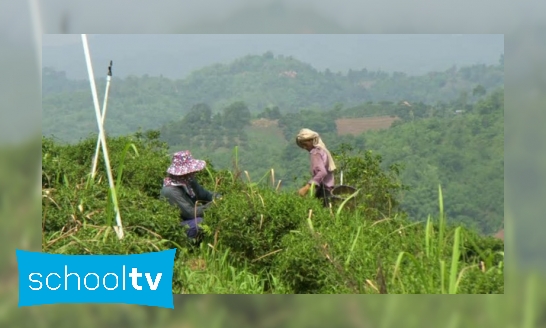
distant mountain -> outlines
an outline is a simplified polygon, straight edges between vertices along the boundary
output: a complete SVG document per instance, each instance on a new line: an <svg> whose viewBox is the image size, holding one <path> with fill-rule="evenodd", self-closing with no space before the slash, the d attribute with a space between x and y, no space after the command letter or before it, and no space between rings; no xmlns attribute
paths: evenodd
<svg viewBox="0 0 546 328"><path fill-rule="evenodd" d="M464 97L468 102L472 102L474 89L481 84L483 92L504 85L504 69L501 63L493 66L479 65L458 68L454 67L442 72L434 72L421 76L411 76L401 73L389 74L381 71L351 70L346 74L334 73L329 70L322 72L310 65L290 56L276 55L269 51L261 55L249 55L225 64L216 64L194 71L185 79L174 80L163 77L142 76L114 77L109 95L107 129L116 135L134 132L138 128L156 128L172 120L180 120L194 105L207 104L217 113L233 102L243 101L252 113L262 112L266 107L278 107L282 113L298 111L305 108L322 111L331 108L340 103L346 106L354 106L365 102L402 101L432 103ZM77 139L97 129L89 87L89 82L84 79L78 81L70 80L64 73L48 68L43 70L42 132L47 135L53 133L65 140ZM101 105L105 81L105 76L96 75Z"/></svg>
<svg viewBox="0 0 546 328"><path fill-rule="evenodd" d="M124 77L132 74L137 75L163 76L176 79L185 77L193 71L217 63L228 63L238 58L248 55L260 55L268 51L293 57L310 64L321 72L329 68L332 72L364 69L391 72L397 71L412 75L419 75L434 71L443 71L454 65L463 66L478 64L496 64L500 55L504 52L504 35L364 35L342 34L250 34L203 34L161 35L89 35L89 44L95 72L100 75L106 68L110 60L114 61L114 76ZM44 35L42 53L42 65L66 72L68 78L86 78L87 74L81 39L74 35ZM316 33L317 29L313 28L308 31Z"/></svg>

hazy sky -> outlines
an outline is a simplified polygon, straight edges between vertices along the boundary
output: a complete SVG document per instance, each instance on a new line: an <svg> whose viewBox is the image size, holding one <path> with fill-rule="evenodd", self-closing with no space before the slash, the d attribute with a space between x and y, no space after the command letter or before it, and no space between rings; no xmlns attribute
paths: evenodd
<svg viewBox="0 0 546 328"><path fill-rule="evenodd" d="M309 64L321 71L328 69L345 73L350 69L355 70L365 69L392 72L396 71L419 75L434 71L443 71L455 65L459 67L476 64L497 64L500 56L504 51L504 35L424 34L413 35L403 34L349 34L345 35L335 34L320 35L314 34L284 34L280 35L266 34L245 34L165 35L108 34L88 36L93 63L106 66L110 59L114 61L115 75L121 77L131 74L140 75L147 74L156 76L161 75L171 78L183 78L192 71L217 63L227 63L247 55L260 55L270 50L276 55L292 56L299 60ZM53 67L66 73L69 78L86 78L87 75L80 35L43 35L42 66Z"/></svg>
<svg viewBox="0 0 546 328"><path fill-rule="evenodd" d="M238 0L225 1L219 0L200 1L194 0L161 0L142 2L123 0L110 1L102 0L87 1L49 0L46 7L40 0L41 16L44 33L60 33L62 17L69 17L68 26L72 33L149 33L151 29L158 33L171 33L184 27L219 21L244 10L249 12L265 10L273 16L282 17L298 9L326 17L341 28L349 30L357 28L369 33L416 32L413 30L452 33L501 33L508 28L516 28L522 24L534 24L545 21L546 1L471 0L445 1L427 0L418 2L401 0L392 1L382 0L344 0L342 6L335 1L318 0L262 1ZM22 35L30 35L31 29L30 15L16 14L29 11L30 4L37 0L11 1L11 6L4 6L0 12L0 25L3 36L14 42L23 42ZM385 15L377 15L378 12L389 13L390 25L385 19ZM467 15L466 24L461 24L461 15Z"/></svg>
<svg viewBox="0 0 546 328"><path fill-rule="evenodd" d="M546 1L538 0L457 0L449 1L423 0L419 1L393 0L342 0L338 1L304 0L276 1L287 6L267 5L275 1L237 0L233 1L213 0L170 0L140 1L118 0L114 1L100 0L89 1L55 0L3 0L0 14L1 74L10 77L0 92L2 99L17 97L18 104L4 100L5 108L17 108L13 115L18 124L2 119L0 127L9 135L14 131L28 131L19 127L28 124L28 115L40 115L40 71L34 69L41 59L41 52L33 52L35 38L32 34L33 21L30 14L31 3L40 3L41 11L39 16L44 33L62 33L62 15L68 15L67 33L182 33L187 30L226 33L236 31L241 33L262 32L292 33L308 29L305 24L334 33L506 33L507 63L506 71L516 85L525 84L529 90L539 87L528 77L541 75L546 49L544 27L546 23ZM302 12L315 13L315 25L303 22L303 27L295 25L292 21L298 21ZM287 16L293 24L287 27ZM272 16L265 21L263 15Z"/></svg>

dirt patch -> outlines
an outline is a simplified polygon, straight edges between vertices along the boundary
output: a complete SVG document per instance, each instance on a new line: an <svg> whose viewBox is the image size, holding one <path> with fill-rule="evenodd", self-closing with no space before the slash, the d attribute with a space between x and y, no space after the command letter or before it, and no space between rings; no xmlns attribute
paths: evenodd
<svg viewBox="0 0 546 328"><path fill-rule="evenodd" d="M278 125L278 120L259 119L251 122L251 125L247 131L250 133L248 137L253 138L256 140L262 140L266 142L273 141L271 138L278 139L273 142L286 142L282 129Z"/></svg>
<svg viewBox="0 0 546 328"><path fill-rule="evenodd" d="M358 135L369 130L376 130L389 128L395 120L399 119L398 117L384 116L376 116L378 117L358 118L349 118L339 119L335 121L337 128L338 135L345 135L349 134ZM262 118L251 121L251 126L255 128L265 129L266 128L278 128L278 120L271 120ZM282 131L275 131L282 135Z"/></svg>
<svg viewBox="0 0 546 328"><path fill-rule="evenodd" d="M398 117L384 116L377 116L379 117L359 118L348 118L340 119L336 120L336 123L338 135L345 135L350 134L355 135L359 135L364 132L371 130L375 130L386 129L390 127L395 120L399 119Z"/></svg>
<svg viewBox="0 0 546 328"><path fill-rule="evenodd" d="M362 82L358 83L359 86L365 89L367 89L374 85L375 83L375 81L360 81Z"/></svg>
<svg viewBox="0 0 546 328"><path fill-rule="evenodd" d="M278 125L278 120L272 120L261 118L262 119L258 119L251 122L251 125L254 127L268 128L269 127L277 127Z"/></svg>

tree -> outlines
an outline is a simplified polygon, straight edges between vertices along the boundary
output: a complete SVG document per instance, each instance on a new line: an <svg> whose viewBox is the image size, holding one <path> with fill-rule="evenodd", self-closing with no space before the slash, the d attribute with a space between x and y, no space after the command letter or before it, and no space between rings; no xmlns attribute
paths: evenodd
<svg viewBox="0 0 546 328"><path fill-rule="evenodd" d="M265 110L256 117L261 118L262 118L274 120L279 119L281 118L281 114L279 109L278 106L274 106L273 108L268 107L264 109Z"/></svg>
<svg viewBox="0 0 546 328"><path fill-rule="evenodd" d="M485 87L480 84L481 85L476 86L473 90L473 96L482 96L486 94L486 90Z"/></svg>
<svg viewBox="0 0 546 328"><path fill-rule="evenodd" d="M270 51L268 51L263 54L263 58L268 59L274 59L274 54Z"/></svg>
<svg viewBox="0 0 546 328"><path fill-rule="evenodd" d="M251 114L248 108L244 102L238 101L231 104L224 109L223 122L223 126L228 129L236 130L241 129L250 124Z"/></svg>
<svg viewBox="0 0 546 328"><path fill-rule="evenodd" d="M207 125L211 122L212 112L211 108L207 104L201 103L192 107L188 113L184 118L185 123L191 124L195 124L197 123Z"/></svg>

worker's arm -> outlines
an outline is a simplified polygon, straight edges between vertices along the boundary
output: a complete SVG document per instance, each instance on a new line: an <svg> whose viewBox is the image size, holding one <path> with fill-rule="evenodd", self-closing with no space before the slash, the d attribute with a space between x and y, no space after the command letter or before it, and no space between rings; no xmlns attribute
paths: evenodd
<svg viewBox="0 0 546 328"><path fill-rule="evenodd" d="M180 210L182 217L186 219L191 219L197 217L202 217L204 214L204 210L210 205L199 205L195 206L189 197L185 193L181 188L171 187L164 187L162 190L162 194L168 201L172 205L177 206Z"/></svg>
<svg viewBox="0 0 546 328"><path fill-rule="evenodd" d="M199 201L203 201L208 202L212 201L213 199L214 194L211 192L207 190L202 186L195 180L193 180L191 186L192 184L192 187L195 192L196 196Z"/></svg>

